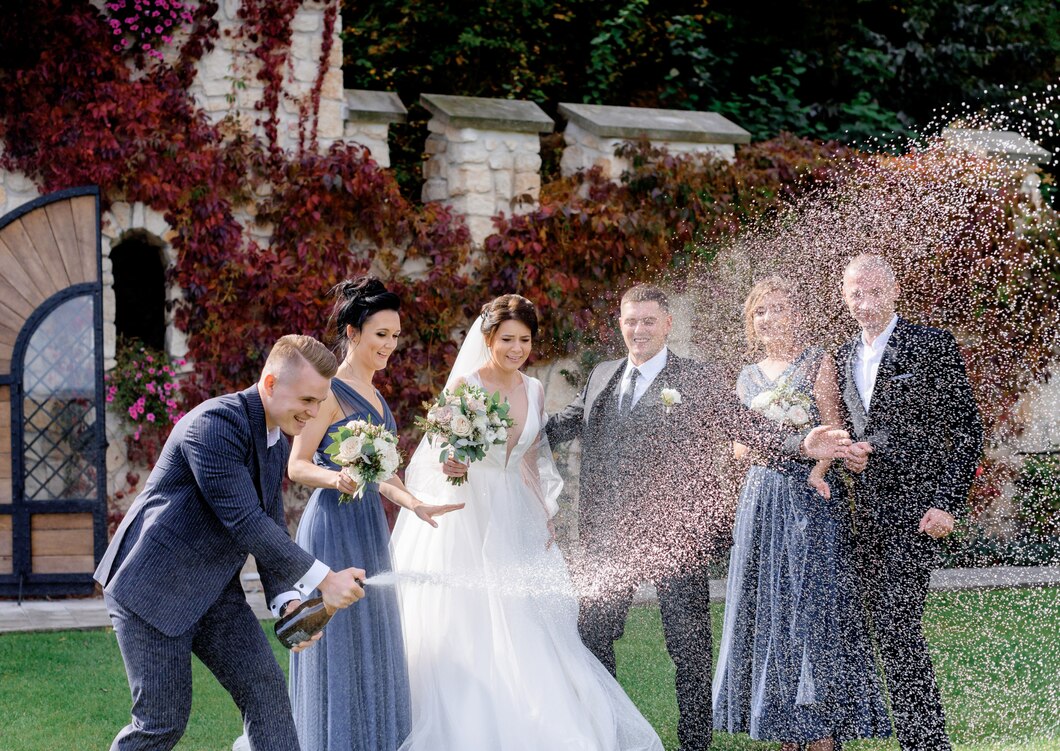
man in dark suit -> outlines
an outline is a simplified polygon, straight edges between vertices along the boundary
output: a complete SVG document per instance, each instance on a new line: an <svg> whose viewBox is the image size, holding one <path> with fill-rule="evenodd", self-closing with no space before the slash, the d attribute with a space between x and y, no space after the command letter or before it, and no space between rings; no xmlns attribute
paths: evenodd
<svg viewBox="0 0 1060 751"><path fill-rule="evenodd" d="M346 607L364 595L358 584L365 572L352 568L334 573L295 544L287 533L280 486L290 448L280 431L296 436L326 398L337 366L334 356L311 336L285 336L274 345L257 384L245 391L208 400L190 412L175 426L144 488L122 522L94 575L104 592L126 668L133 698L132 721L115 737L111 750L171 749L183 734L191 708L191 655L196 654L232 696L240 709L254 751L288 751L299 748L283 674L241 588L240 572L250 553L255 557L267 597L276 613L318 588L330 608Z"/></svg>
<svg viewBox="0 0 1060 751"><path fill-rule="evenodd" d="M730 441L735 437L767 453L789 455L799 451L803 436L788 436L738 405L732 384L715 368L676 355L665 346L673 324L667 297L659 288L643 285L628 290L621 300L619 324L629 355L596 365L580 395L547 423L547 433L552 446L580 437L582 450L579 477L579 535L588 563L607 579L607 591L582 599L578 625L584 643L613 675L616 670L613 642L620 637L638 583L652 579L656 584L667 646L676 667L676 687L680 714L678 734L683 751L706 751L712 740L711 686L712 642L707 564L730 533L726 502ZM812 456L835 456L849 440L844 431L816 428L800 448Z"/></svg>
<svg viewBox="0 0 1060 751"><path fill-rule="evenodd" d="M844 463L855 473L855 525L857 568L889 690L896 733L903 749L950 750L941 703L921 623L931 570L937 555L938 540L953 531L955 519L965 514L969 489L982 449L982 425L957 344L950 332L912 324L894 313L899 290L892 267L878 255L860 254L845 269L842 286L844 301L861 328L860 335L840 348L837 359L840 387L848 414L848 427L855 440Z"/></svg>

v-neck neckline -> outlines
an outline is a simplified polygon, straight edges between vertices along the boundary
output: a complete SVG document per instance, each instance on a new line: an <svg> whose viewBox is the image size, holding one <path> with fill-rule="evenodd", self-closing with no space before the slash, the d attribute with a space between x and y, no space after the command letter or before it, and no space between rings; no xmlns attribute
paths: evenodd
<svg viewBox="0 0 1060 751"><path fill-rule="evenodd" d="M339 377L334 379L340 384L355 398L365 405L371 411L373 415L379 419L379 424L385 425L386 421L385 412L385 405L378 390L373 386L376 396L379 400L381 409L377 409L368 399L352 386Z"/></svg>
<svg viewBox="0 0 1060 751"><path fill-rule="evenodd" d="M529 390L527 386L528 377L520 371L520 384L526 399L526 412L518 439L513 443L509 449L506 442L505 446L506 456L505 454L504 468L507 470L511 456L521 444L526 433L530 415L530 403ZM476 370L471 375L478 383L481 388L488 393L490 393L481 376L480 372Z"/></svg>

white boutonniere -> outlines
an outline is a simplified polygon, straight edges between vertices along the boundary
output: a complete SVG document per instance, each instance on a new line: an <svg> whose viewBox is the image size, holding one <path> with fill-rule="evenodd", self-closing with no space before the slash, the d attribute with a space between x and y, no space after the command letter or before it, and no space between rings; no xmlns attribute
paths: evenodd
<svg viewBox="0 0 1060 751"><path fill-rule="evenodd" d="M682 400L680 392L676 389L672 388L663 388L660 393L661 400L667 414L671 414L675 406L681 404Z"/></svg>

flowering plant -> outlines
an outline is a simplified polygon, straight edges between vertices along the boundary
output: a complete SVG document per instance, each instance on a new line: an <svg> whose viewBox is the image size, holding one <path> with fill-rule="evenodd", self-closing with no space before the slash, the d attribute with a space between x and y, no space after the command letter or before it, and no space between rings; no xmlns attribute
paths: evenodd
<svg viewBox="0 0 1060 751"><path fill-rule="evenodd" d="M502 400L499 392L490 395L484 388L464 382L458 385L452 391L443 390L434 403L427 402L423 405L427 410L427 417L416 417L416 424L433 440L438 442L442 449L439 461L443 462L451 455L457 460L468 464L482 459L491 445L507 443L509 429L514 425L514 420L508 414L510 406L506 400ZM446 477L452 485L461 485L466 481L466 477Z"/></svg>
<svg viewBox="0 0 1060 751"><path fill-rule="evenodd" d="M110 17L107 21L114 35L120 38L114 45L115 51L129 51L161 59L163 55L156 48L159 40L164 44L172 44L174 31L183 23L192 23L193 17L187 3L180 0L113 0L105 5Z"/></svg>
<svg viewBox="0 0 1060 751"><path fill-rule="evenodd" d="M660 393L660 398L667 414L670 414L675 406L681 404L682 400L680 392L674 388L663 388Z"/></svg>
<svg viewBox="0 0 1060 751"><path fill-rule="evenodd" d="M125 419L135 431L128 438L129 459L135 463L152 464L173 425L183 416L176 368L185 365L184 359L173 364L166 355L143 346L139 341L119 341L115 367L105 375L105 399L110 408Z"/></svg>
<svg viewBox="0 0 1060 751"><path fill-rule="evenodd" d="M342 467L340 471L357 484L357 489L352 495L343 493L338 497L341 504L362 498L368 484L392 478L401 462L396 436L382 426L363 420L352 420L328 435L333 441L324 451L334 463Z"/></svg>
<svg viewBox="0 0 1060 751"><path fill-rule="evenodd" d="M811 401L808 395L793 388L782 378L777 383L773 389L762 392L752 399L750 409L777 423L798 428L805 426L810 422Z"/></svg>

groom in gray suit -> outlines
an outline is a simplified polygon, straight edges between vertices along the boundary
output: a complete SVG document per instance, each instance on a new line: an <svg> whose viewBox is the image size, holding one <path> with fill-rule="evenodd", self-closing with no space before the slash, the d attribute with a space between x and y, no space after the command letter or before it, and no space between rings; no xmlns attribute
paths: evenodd
<svg viewBox="0 0 1060 751"><path fill-rule="evenodd" d="M338 363L321 343L307 336L284 336L273 346L258 383L245 391L208 400L183 417L174 428L144 488L125 517L96 570L124 660L133 699L131 723L119 732L110 748L114 751L171 749L181 739L190 713L192 688L191 654L197 655L238 704L254 751L290 751L299 747L283 675L241 588L240 573L249 553L255 556L267 596L275 614L298 601L302 594L319 589L330 609L347 607L365 594L358 584L365 572L352 568L335 573L297 546L287 534L280 486L289 450L281 432L297 436L327 396Z"/></svg>
<svg viewBox="0 0 1060 751"><path fill-rule="evenodd" d="M655 581L667 646L676 668L676 688L680 715L678 733L682 751L707 751L712 741L711 681L712 677L712 642L707 564L724 545L730 531L724 511L730 441L737 438L768 455L803 453L813 457L834 456L850 441L845 431L817 428L808 435L789 436L738 405L732 384L714 367L675 355L666 345L673 323L666 294L655 286L641 285L629 289L621 299L619 324L629 355L596 365L580 395L547 423L547 433L552 446L580 437L582 449L579 477L579 537L591 562L602 566L611 586L607 595L582 599L578 625L584 643L613 675L616 670L613 642L623 634L625 620L640 580Z"/></svg>

